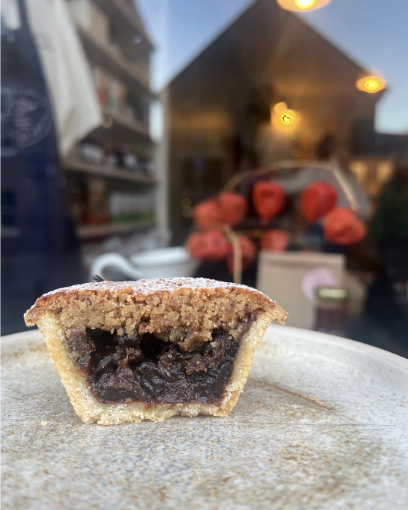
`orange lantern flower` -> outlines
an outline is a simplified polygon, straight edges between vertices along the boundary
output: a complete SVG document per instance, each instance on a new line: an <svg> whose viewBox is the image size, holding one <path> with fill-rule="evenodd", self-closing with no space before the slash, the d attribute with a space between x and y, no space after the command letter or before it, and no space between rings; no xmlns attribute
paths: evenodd
<svg viewBox="0 0 408 510"><path fill-rule="evenodd" d="M225 236L220 230L212 229L204 232L194 233L187 239L186 247L191 256L194 258L205 261L218 261L226 258L229 252L229 244Z"/></svg>
<svg viewBox="0 0 408 510"><path fill-rule="evenodd" d="M224 222L225 223L231 226L234 226L238 224L243 220L246 215L247 209L247 204L245 199L240 195L235 193L229 192L224 192L219 195L218 202L221 217Z"/></svg>
<svg viewBox="0 0 408 510"><path fill-rule="evenodd" d="M261 181L261 182L256 183L253 189L253 200L256 212L260 217L261 219L266 220L272 219L280 213L284 207L286 202L285 190L280 186L274 183Z"/></svg>
<svg viewBox="0 0 408 510"><path fill-rule="evenodd" d="M335 208L327 214L324 224L324 233L327 240L344 245L349 245L357 243L365 237L366 233L366 226L358 217L354 212L347 208Z"/></svg>
<svg viewBox="0 0 408 510"><path fill-rule="evenodd" d="M312 223L316 221L325 215L335 206L337 199L337 191L332 185L322 181L315 181L306 187L302 194L301 201L301 208L304 215L308 221Z"/></svg>
<svg viewBox="0 0 408 510"><path fill-rule="evenodd" d="M222 219L218 202L215 200L207 200L195 205L193 214L196 224L201 228L209 228L213 227L222 223Z"/></svg>
<svg viewBox="0 0 408 510"><path fill-rule="evenodd" d="M262 248L267 251L271 251L280 252L285 251L288 245L289 241L289 235L285 231L277 229L273 229L266 232L263 236L261 242Z"/></svg>

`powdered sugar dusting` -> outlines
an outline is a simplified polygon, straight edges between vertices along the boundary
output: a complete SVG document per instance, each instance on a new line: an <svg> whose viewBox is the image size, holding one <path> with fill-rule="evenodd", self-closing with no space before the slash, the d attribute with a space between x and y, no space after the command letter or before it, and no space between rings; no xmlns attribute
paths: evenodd
<svg viewBox="0 0 408 510"><path fill-rule="evenodd" d="M110 281L96 282L91 282L58 289L49 292L43 295L27 312L28 313L37 305L39 301L54 295L63 294L68 294L79 291L105 291L117 292L126 289L130 289L134 294L143 295L150 295L156 292L173 292L180 289L195 290L205 289L212 290L223 289L227 290L240 289L246 292L253 293L254 296L261 297L266 300L272 305L277 305L273 300L261 292L253 288L243 285L220 281L202 278L181 277L179 278L172 278L117 282Z"/></svg>

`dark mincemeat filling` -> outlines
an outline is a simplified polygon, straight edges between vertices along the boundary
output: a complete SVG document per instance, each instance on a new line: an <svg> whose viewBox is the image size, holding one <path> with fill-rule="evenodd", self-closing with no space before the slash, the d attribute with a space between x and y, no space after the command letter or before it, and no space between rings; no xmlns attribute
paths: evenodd
<svg viewBox="0 0 408 510"><path fill-rule="evenodd" d="M130 401L143 402L148 404L159 403L173 404L186 402L221 403L224 389L230 378L239 347L239 342L221 328L213 331L211 342L204 343L199 350L188 352L184 351L176 344L165 342L150 334L130 336L120 336L100 329L92 330L87 328L86 332L73 334L67 341L68 347L76 366L83 371L94 395L100 401L106 403ZM257 317L251 316L242 335Z"/></svg>

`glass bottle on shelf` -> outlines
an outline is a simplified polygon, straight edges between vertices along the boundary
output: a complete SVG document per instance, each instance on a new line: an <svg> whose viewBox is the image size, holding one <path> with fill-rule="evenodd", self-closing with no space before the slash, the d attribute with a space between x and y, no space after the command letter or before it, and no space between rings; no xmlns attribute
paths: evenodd
<svg viewBox="0 0 408 510"><path fill-rule="evenodd" d="M346 336L345 330L345 326L347 310L347 300L348 294L346 289L339 287L318 287L316 290L316 300L314 330L317 331L340 336Z"/></svg>

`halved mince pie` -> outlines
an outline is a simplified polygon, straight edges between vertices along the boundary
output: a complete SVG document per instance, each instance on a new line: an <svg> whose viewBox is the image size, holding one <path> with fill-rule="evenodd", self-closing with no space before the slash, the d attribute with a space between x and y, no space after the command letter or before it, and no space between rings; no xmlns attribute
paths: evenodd
<svg viewBox="0 0 408 510"><path fill-rule="evenodd" d="M147 420L162 421L174 415L195 416L199 414L226 416L233 409L244 386L251 366L255 349L259 344L267 326L274 320L284 323L287 313L261 292L244 286L204 279L184 278L173 278L128 282L102 282L85 284L57 290L42 296L25 315L26 325L31 326L37 324L44 335L49 351L76 413L86 423L96 422L107 425Z"/></svg>

